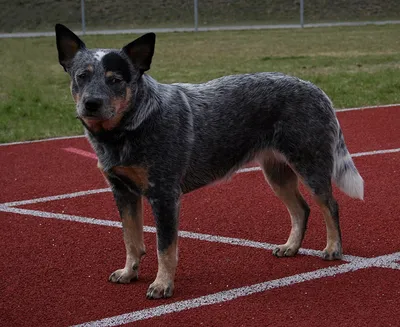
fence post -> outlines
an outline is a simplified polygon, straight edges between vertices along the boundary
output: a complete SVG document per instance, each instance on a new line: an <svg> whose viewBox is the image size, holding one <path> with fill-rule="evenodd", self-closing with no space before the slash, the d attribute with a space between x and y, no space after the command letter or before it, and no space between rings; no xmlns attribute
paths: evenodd
<svg viewBox="0 0 400 327"><path fill-rule="evenodd" d="M198 31L198 0L194 0L194 30L197 31Z"/></svg>
<svg viewBox="0 0 400 327"><path fill-rule="evenodd" d="M85 0L81 0L81 18L82 26L82 30L83 36L86 32L85 15Z"/></svg>
<svg viewBox="0 0 400 327"><path fill-rule="evenodd" d="M300 22L301 28L304 28L304 0L300 0Z"/></svg>

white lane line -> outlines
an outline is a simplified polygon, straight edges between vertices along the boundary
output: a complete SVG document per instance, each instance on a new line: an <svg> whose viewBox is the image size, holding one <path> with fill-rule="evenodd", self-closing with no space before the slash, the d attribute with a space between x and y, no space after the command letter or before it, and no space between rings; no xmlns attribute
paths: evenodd
<svg viewBox="0 0 400 327"><path fill-rule="evenodd" d="M371 267L377 264L387 262L387 256L381 256L381 257L358 260L351 263L344 264L316 270L310 272L302 273L274 280L220 292L188 300L180 301L173 303L123 314L94 321L88 322L74 326L85 327L94 326L98 327L109 326L118 326L133 322L152 318L196 308L225 302L250 295L264 292L270 290L304 282L351 272Z"/></svg>
<svg viewBox="0 0 400 327"><path fill-rule="evenodd" d="M376 260L376 261L374 265L378 265L379 266L381 264L392 262L400 260L400 252L395 252L393 253L376 257L375 259L381 259L383 258L385 260ZM370 258L373 259L375 258Z"/></svg>
<svg viewBox="0 0 400 327"><path fill-rule="evenodd" d="M111 191L110 188L104 188L100 189L96 189L64 194L58 195L32 199L19 201L4 203L1 205L10 206L8 207L17 206L31 204L45 202L71 198L82 196L86 196L86 195L102 193Z"/></svg>
<svg viewBox="0 0 400 327"><path fill-rule="evenodd" d="M0 211L18 214L29 215L44 218L48 218L69 221L99 225L113 227L120 227L122 226L121 222L115 221L92 218L79 216L64 214L48 212L35 210L25 209L13 207L9 207L4 205L0 205Z"/></svg>
<svg viewBox="0 0 400 327"><path fill-rule="evenodd" d="M400 152L400 148L397 148L393 149L379 150L364 152L362 152L351 154L351 157L357 157L368 156L382 154L393 153Z"/></svg>
<svg viewBox="0 0 400 327"><path fill-rule="evenodd" d="M50 138L36 140L26 141L14 142L4 143L0 143L0 146L8 146L15 145L28 144L35 143L52 141L63 140L71 139L82 138L86 136L84 135L76 135L74 136L66 136Z"/></svg>
<svg viewBox="0 0 400 327"><path fill-rule="evenodd" d="M342 112L353 111L369 109L373 109L388 108L393 108L400 107L400 104L390 104L386 105L379 105L362 107L346 108L340 109L336 109L337 114L338 113Z"/></svg>
<svg viewBox="0 0 400 327"><path fill-rule="evenodd" d="M86 136L84 135L77 135L75 136L71 136L57 137L44 139L28 141L14 142L4 143L0 143L0 146L6 146L22 144L26 144L51 141L63 140L67 139L82 138ZM400 105L400 104L389 104L387 105L367 106L363 107L345 108L338 108L337 107L336 112L340 113L341 112L362 110L369 109L391 108L399 107Z"/></svg>
<svg viewBox="0 0 400 327"><path fill-rule="evenodd" d="M65 151L81 155L82 156L89 157L89 158L97 160L98 159L96 154L92 152L87 151L72 147L66 147L68 148L63 148Z"/></svg>
<svg viewBox="0 0 400 327"><path fill-rule="evenodd" d="M37 217L63 220L105 226L122 228L121 222L80 216L56 213L34 210L11 207L0 205L0 211L18 214L29 215ZM195 239L203 241L248 247L269 250L273 250L277 245L275 244L260 242L244 239L219 236L207 234L184 231L179 231L179 236L183 238ZM310 249L300 249L299 254L311 256L322 257L322 251ZM344 255L343 260L349 262L366 258L350 255ZM156 228L151 226L144 226L144 232L156 233Z"/></svg>
<svg viewBox="0 0 400 327"><path fill-rule="evenodd" d="M393 262L389 262L387 263L383 263L375 266L378 267L385 268L389 268L393 269L400 270L400 263Z"/></svg>
<svg viewBox="0 0 400 327"><path fill-rule="evenodd" d="M258 166L254 167L243 168L238 170L235 172L239 174L241 173L244 173L256 171L260 171L262 169Z"/></svg>
<svg viewBox="0 0 400 327"><path fill-rule="evenodd" d="M351 154L351 157L359 157L376 155L400 152L400 148L394 148L394 149L374 150L375 151L360 152ZM257 166L258 167L250 167L237 170L236 174L237 173L244 173L256 171L260 171L262 169L261 168Z"/></svg>
<svg viewBox="0 0 400 327"><path fill-rule="evenodd" d="M400 263L399 263L395 261L400 261L400 252L396 252L394 253L378 257L376 258L384 258L384 260L377 260L373 265L373 267L386 268L388 268L400 270Z"/></svg>

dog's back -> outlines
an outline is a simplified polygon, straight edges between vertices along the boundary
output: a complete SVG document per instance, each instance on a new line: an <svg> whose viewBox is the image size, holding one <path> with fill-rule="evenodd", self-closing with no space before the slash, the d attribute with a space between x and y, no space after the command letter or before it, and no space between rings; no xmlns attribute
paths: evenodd
<svg viewBox="0 0 400 327"><path fill-rule="evenodd" d="M338 134L339 127L330 101L323 91L311 83L293 77L278 73L258 73L254 74L235 75L222 77L203 84L173 84L172 87L177 87L185 96L193 117L194 146L191 150L191 160L187 171L188 185L192 179L196 181L192 186L186 185L189 189L206 184L233 171L246 162L252 160L260 151L271 150L279 152L288 157L302 156L321 148L331 150Z"/></svg>

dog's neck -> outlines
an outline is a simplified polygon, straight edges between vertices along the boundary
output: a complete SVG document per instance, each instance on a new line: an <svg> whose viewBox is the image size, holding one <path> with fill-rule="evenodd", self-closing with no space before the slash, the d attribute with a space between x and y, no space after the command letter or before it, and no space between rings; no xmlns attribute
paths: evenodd
<svg viewBox="0 0 400 327"><path fill-rule="evenodd" d="M160 85L157 81L148 75L143 74L140 80L138 81L136 90L132 90L135 95L133 100L131 104L131 107L124 122L126 130L134 130L138 128L152 113L160 108L161 102L161 98L158 89Z"/></svg>

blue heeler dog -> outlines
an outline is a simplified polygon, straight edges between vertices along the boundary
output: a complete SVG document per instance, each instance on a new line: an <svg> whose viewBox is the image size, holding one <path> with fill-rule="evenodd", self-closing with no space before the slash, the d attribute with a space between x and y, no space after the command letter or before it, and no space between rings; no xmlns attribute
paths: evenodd
<svg viewBox="0 0 400 327"><path fill-rule="evenodd" d="M241 166L254 160L259 163L269 184L275 193L286 205L291 217L292 227L287 243L276 247L273 253L276 257L294 256L300 248L304 235L310 210L298 189L298 178L305 184L322 210L327 230L327 244L322 256L328 260L340 259L342 255L341 236L337 203L332 195L332 179L343 192L352 197L362 199L364 185L346 147L343 135L330 100L323 91L311 83L279 73L260 73L221 77L203 84L160 84L145 73L150 67L155 45L155 33L146 34L120 49L87 49L84 43L65 26L57 24L55 28L59 62L71 78L71 91L76 104L77 116L84 126L86 134L98 157L98 166L111 187L122 221L124 242L126 247L126 266L112 273L108 280L117 283L128 283L138 278L139 261L145 253L143 238L142 197L146 197L152 208L157 229L158 271L156 280L148 287L147 298L171 297L173 293L177 258L178 219L181 195L233 174Z"/></svg>

